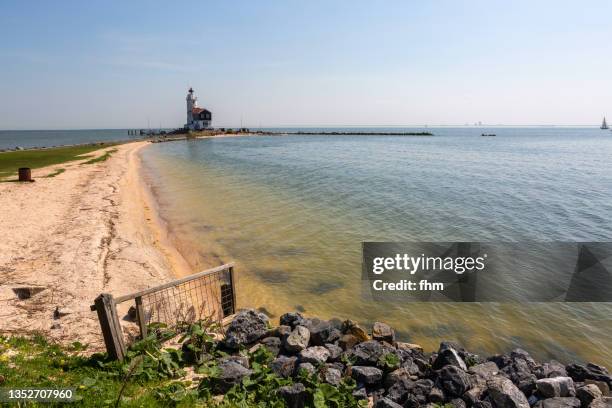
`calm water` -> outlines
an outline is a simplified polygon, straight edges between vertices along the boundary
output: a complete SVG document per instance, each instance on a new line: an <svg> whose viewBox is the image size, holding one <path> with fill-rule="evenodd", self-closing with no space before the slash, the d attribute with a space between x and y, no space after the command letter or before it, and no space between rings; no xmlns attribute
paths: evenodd
<svg viewBox="0 0 612 408"><path fill-rule="evenodd" d="M361 292L361 241L448 241L452 240L515 241L527 239L545 241L612 240L612 133L595 129L446 129L430 129L436 137L366 136L279 136L224 138L155 144L142 151L147 174L155 190L163 215L190 262L201 268L232 260L237 262L239 275L238 292L240 306L264 307L273 316L297 308L322 317L348 317L367 323L382 319L397 328L401 337L434 350L441 339L459 341L470 348L486 353L501 352L520 345L543 359L588 360L612 365L612 304L470 304L426 303L385 304L370 302ZM498 137L480 137L481 132L495 132Z"/></svg>
<svg viewBox="0 0 612 408"><path fill-rule="evenodd" d="M137 136L128 135L127 129L89 129L87 130L22 130L18 131L8 130L0 130L0 149L15 149L17 146L26 148L39 147L48 147L66 145L81 144L106 141L120 141L140 138Z"/></svg>

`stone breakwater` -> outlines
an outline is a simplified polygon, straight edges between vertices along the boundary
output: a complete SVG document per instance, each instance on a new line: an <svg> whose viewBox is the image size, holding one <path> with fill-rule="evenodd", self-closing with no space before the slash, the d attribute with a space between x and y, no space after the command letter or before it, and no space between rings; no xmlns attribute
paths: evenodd
<svg viewBox="0 0 612 408"><path fill-rule="evenodd" d="M280 317L280 325L272 329L266 316L253 310L246 310L238 313L227 329L222 343L224 347L235 355L219 362L220 373L212 390L219 395L249 376L252 372L247 359L240 357L238 350L266 347L274 357L269 366L278 377L298 379L298 374L304 371L319 378L323 382L336 386L349 376L358 384L352 393L355 398L364 400L367 405L382 408L406 407L513 408L612 408L610 393L612 378L607 369L595 364L574 364L564 365L556 361L540 362L534 360L527 351L516 349L506 354L483 357L468 351L456 344L444 341L436 352L427 353L418 345L396 341L394 329L385 323L377 322L368 331L351 321L329 321L305 317L299 313L286 313ZM276 391L289 407L301 407L308 403L304 385L298 381L289 386L279 387Z"/></svg>

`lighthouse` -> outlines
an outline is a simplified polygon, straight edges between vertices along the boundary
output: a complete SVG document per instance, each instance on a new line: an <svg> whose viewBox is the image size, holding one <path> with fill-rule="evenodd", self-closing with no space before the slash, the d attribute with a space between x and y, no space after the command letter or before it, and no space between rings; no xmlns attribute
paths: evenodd
<svg viewBox="0 0 612 408"><path fill-rule="evenodd" d="M211 124L212 118L212 113L208 110L205 109L198 106L197 98L195 95L193 88L190 87L186 99L187 117L187 121L184 127L190 130L197 130L209 128Z"/></svg>

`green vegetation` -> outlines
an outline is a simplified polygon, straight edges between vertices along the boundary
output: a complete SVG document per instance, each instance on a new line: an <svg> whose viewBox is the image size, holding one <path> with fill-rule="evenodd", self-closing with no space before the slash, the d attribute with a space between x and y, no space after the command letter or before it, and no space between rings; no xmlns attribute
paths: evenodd
<svg viewBox="0 0 612 408"><path fill-rule="evenodd" d="M109 144L99 145L89 145L65 147L35 150L31 150L4 152L0 153L0 177L5 177L17 173L18 168L22 167L39 168L86 158L89 156L83 156L100 149L109 146Z"/></svg>
<svg viewBox="0 0 612 408"><path fill-rule="evenodd" d="M106 161L113 153L117 152L116 148L106 151L104 154L97 157L91 159L80 164L84 165L87 164L92 164Z"/></svg>
<svg viewBox="0 0 612 408"><path fill-rule="evenodd" d="M221 396L214 396L213 391L220 375L219 360L227 356L209 332L215 328L210 325L194 324L183 326L181 337L161 324L150 325L150 336L130 346L124 362L109 361L104 353L86 357L81 354L87 347L77 342L68 347L51 344L42 336L0 338L0 387L48 387L52 388L75 387L79 406L124 407L183 407L191 406L214 407L284 407L284 401L276 391L279 387L292 384L293 380L275 376L269 366L274 356L263 345L252 352L240 351L241 355L249 359L252 373ZM361 407L365 403L357 401L352 395L355 384L352 379L346 379L337 387L320 382L318 378L303 371L297 379L305 386L308 394L307 406L316 408L329 407ZM162 347L162 343L170 339L178 339L179 348ZM186 380L186 372L196 373L197 381ZM40 403L40 406L54 406L49 403Z"/></svg>
<svg viewBox="0 0 612 408"><path fill-rule="evenodd" d="M44 177L48 178L54 177L66 171L66 169L64 168L59 168L57 169Z"/></svg>

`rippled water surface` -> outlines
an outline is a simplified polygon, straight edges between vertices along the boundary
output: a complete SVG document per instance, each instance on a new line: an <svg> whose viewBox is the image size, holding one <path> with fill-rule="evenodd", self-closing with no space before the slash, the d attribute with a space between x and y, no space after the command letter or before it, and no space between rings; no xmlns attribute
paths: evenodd
<svg viewBox="0 0 612 408"><path fill-rule="evenodd" d="M273 136L223 138L155 144L142 151L147 175L154 187L162 213L188 260L199 269L232 260L237 262L239 306L263 307L274 316L296 308L321 317L349 317L367 324L379 319L397 327L400 337L434 350L440 340L456 340L475 350L493 354L521 345L542 359L555 358L564 361L576 359L612 363L612 304L533 304L529 305L422 303L388 304L374 303L361 294L361 241L511 241L528 240L551 241L611 241L612 233L612 133L595 129L486 129L485 133L496 133L498 137L481 137L482 129L431 129L435 137L379 136Z"/></svg>

